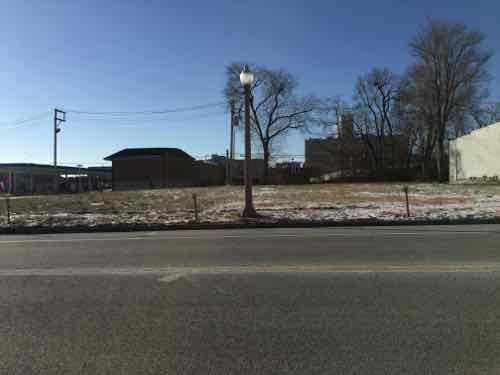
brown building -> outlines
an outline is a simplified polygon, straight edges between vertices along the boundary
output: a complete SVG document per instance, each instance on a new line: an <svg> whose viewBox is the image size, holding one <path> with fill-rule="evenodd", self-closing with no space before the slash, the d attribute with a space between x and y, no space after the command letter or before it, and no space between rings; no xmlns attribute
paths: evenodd
<svg viewBox="0 0 500 375"><path fill-rule="evenodd" d="M324 139L309 139L305 141L305 166L311 169L313 177L328 173L333 174L339 177L361 175L369 175L372 168L372 163L368 149L365 144L361 139L351 139L347 143L338 138L333 137L329 137Z"/></svg>
<svg viewBox="0 0 500 375"><path fill-rule="evenodd" d="M304 166L311 169L313 176L320 176L328 173L332 178L355 177L365 177L373 175L375 167L371 151L367 143L377 146L377 137L373 135L367 135L368 139L363 139L355 135L353 129L353 122L351 117L346 116L343 120L337 136L332 136L320 139L307 139L305 142L305 161ZM388 151L384 163L389 168L395 168L402 167L406 161L408 150L407 139L403 136L396 136L392 137L384 137L384 149ZM389 159L397 161L394 166L390 164ZM391 154L394 146L394 156Z"/></svg>
<svg viewBox="0 0 500 375"><path fill-rule="evenodd" d="M225 175L225 169L202 161L198 161L182 150L175 148L136 148L122 150L105 158L105 160L112 162L112 185L114 190L160 188L217 185L224 183Z"/></svg>

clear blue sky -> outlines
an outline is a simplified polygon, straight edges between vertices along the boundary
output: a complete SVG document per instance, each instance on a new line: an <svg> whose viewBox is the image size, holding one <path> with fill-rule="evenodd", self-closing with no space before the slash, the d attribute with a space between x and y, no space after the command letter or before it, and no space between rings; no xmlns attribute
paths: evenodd
<svg viewBox="0 0 500 375"><path fill-rule="evenodd" d="M10 127L14 121L42 113L55 107L96 111L132 111L164 109L218 102L222 100L225 65L233 61L247 61L274 68L284 68L298 77L300 92L326 96L338 95L350 100L356 77L376 66L386 66L398 73L402 73L410 60L408 41L429 17L463 22L488 34L487 46L497 51L491 63L491 72L496 77L491 86L492 100L500 100L500 30L498 26L499 0L366 1L296 0L237 1L142 0L72 1L43 0L35 1L3 0L0 15L1 66L0 71L0 162L52 162L52 124L50 114L37 121ZM195 113L176 114L159 121L90 121L70 114L61 134L59 160L63 162L99 162L104 157L124 147L179 147L196 156L225 152L228 142L228 119L221 108L211 108ZM291 136L284 145L284 153L303 154L303 137Z"/></svg>

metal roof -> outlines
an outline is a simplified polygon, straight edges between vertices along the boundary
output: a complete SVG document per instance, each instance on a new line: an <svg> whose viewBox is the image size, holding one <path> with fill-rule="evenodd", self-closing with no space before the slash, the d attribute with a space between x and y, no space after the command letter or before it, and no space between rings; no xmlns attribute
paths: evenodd
<svg viewBox="0 0 500 375"><path fill-rule="evenodd" d="M0 163L0 171L4 173L12 172L19 173L36 173L40 174L47 173L51 174L56 173L62 174L77 173L84 171L91 174L96 175L100 174L111 175L111 167L89 167L91 168L68 166L60 165L55 168L53 165L46 164L26 163Z"/></svg>
<svg viewBox="0 0 500 375"><path fill-rule="evenodd" d="M52 165L45 164L27 163L0 163L0 169L53 169L56 168ZM62 166L57 166L57 170L72 170L77 171L83 169L78 167L65 166L61 165Z"/></svg>

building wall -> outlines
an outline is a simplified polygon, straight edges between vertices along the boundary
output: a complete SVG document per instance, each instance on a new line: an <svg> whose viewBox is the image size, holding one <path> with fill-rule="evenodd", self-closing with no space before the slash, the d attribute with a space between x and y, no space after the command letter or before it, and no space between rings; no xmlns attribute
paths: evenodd
<svg viewBox="0 0 500 375"><path fill-rule="evenodd" d="M225 178L225 168L212 165L199 161L183 159L170 160L170 158L166 164L167 175L166 186L171 187L207 186L212 185L220 185L224 184Z"/></svg>
<svg viewBox="0 0 500 375"><path fill-rule="evenodd" d="M244 173L245 159L233 159L231 162L231 175L232 183L237 184L244 184ZM251 159L251 169L254 183L259 184L264 183L265 164L263 159Z"/></svg>
<svg viewBox="0 0 500 375"><path fill-rule="evenodd" d="M158 188L163 186L162 165L163 161L161 157L143 157L139 158L115 159L112 163L113 189L119 190L124 189L153 188Z"/></svg>
<svg viewBox="0 0 500 375"><path fill-rule="evenodd" d="M171 187L207 186L223 184L225 177L225 169L205 163L185 158L167 155L165 156L138 157L118 159L113 160L113 189L117 190L132 189L147 189Z"/></svg>
<svg viewBox="0 0 500 375"><path fill-rule="evenodd" d="M56 169L52 166L35 164L28 164L20 163L18 164L0 164L0 193L25 194L40 194L61 192L66 192L65 185L71 175L83 173L88 175L88 178L92 180L93 184L90 184L90 188L96 188L103 185L103 182L110 182L111 178L111 170L99 170L95 169L92 171L85 169L61 166Z"/></svg>
<svg viewBox="0 0 500 375"><path fill-rule="evenodd" d="M349 135L337 138L331 137L323 139L309 139L305 141L305 160L304 167L312 169L312 175L316 177L325 174L334 174L338 177L368 176L374 173L374 164L372 152L363 139ZM384 137L384 166L386 169L397 168L404 168L406 164L408 152L408 143L406 138L402 136L395 136L394 138ZM378 139L374 136L368 136L369 143L376 147L378 146ZM392 139L394 139L394 158L392 156ZM394 166L392 162L394 160Z"/></svg>
<svg viewBox="0 0 500 375"><path fill-rule="evenodd" d="M198 161L194 161L193 174L195 177L195 186L201 186L224 185L226 178L226 168L208 164L204 162Z"/></svg>
<svg viewBox="0 0 500 375"><path fill-rule="evenodd" d="M304 184L309 183L310 178L312 177L311 173L311 169L307 168L292 166L287 168L281 167L270 168L269 172L269 176L268 183L273 185L296 184Z"/></svg>
<svg viewBox="0 0 500 375"><path fill-rule="evenodd" d="M11 177L11 173L10 172L4 173L6 172L0 172L0 193L9 193L11 190L11 180L10 182Z"/></svg>
<svg viewBox="0 0 500 375"><path fill-rule="evenodd" d="M31 168L17 168L0 170L0 192L16 194L22 195L27 194L34 194L55 193L57 177L53 172L46 172L38 170L35 168Z"/></svg>
<svg viewBox="0 0 500 375"><path fill-rule="evenodd" d="M317 176L328 173L336 173L350 175L363 174L367 174L371 167L369 154L366 146L360 139L354 138L347 139L333 138L328 138L324 139L312 139L306 140L305 147L305 167L311 169L313 176Z"/></svg>
<svg viewBox="0 0 500 375"><path fill-rule="evenodd" d="M477 130L467 135L450 142L450 182L459 182L468 180L474 178L481 178L485 177L490 178L500 177L500 122Z"/></svg>

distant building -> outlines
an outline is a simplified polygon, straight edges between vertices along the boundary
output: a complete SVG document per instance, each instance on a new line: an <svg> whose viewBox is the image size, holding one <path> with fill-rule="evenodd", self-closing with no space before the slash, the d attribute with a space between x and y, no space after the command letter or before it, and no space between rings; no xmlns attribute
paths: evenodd
<svg viewBox="0 0 500 375"><path fill-rule="evenodd" d="M294 171L299 170L302 168L302 164L301 162L293 161L288 161L284 162L279 162L275 164L275 168L282 169L286 169Z"/></svg>
<svg viewBox="0 0 500 375"><path fill-rule="evenodd" d="M36 164L30 163L4 163L0 165L0 192L14 194L38 194L62 192L76 192L83 185L85 186L84 190L96 190L105 187L111 180L111 170L104 167L89 169L81 167L58 166L57 168L51 165ZM71 191L70 188L72 182L76 188ZM84 180L84 184L79 183Z"/></svg>
<svg viewBox="0 0 500 375"><path fill-rule="evenodd" d="M305 160L304 167L312 169L312 176L320 176L325 174L329 174L334 178L370 176L373 173L374 167L372 156L369 148L365 139L355 135L353 127L353 120L351 116L344 116L338 131L338 135L325 138L315 139L307 139L305 142ZM408 149L407 141L405 137L397 135L393 137L384 137L385 150L392 150L392 141L394 141L395 158L401 165L406 160ZM377 137L373 135L367 135L369 142L375 145L377 144Z"/></svg>
<svg viewBox="0 0 500 375"><path fill-rule="evenodd" d="M360 138L354 135L353 124L352 118L346 116L342 120L337 136L332 136L321 139L309 139L305 141L305 166L312 169L312 175L317 176L329 173L337 173L339 177L359 175L368 175L371 168L371 162L369 152L364 141Z"/></svg>
<svg viewBox="0 0 500 375"><path fill-rule="evenodd" d="M449 162L450 182L463 182L476 179L482 179L496 181L500 178L500 122L475 130L469 134L458 138L450 142L450 155Z"/></svg>
<svg viewBox="0 0 500 375"><path fill-rule="evenodd" d="M112 162L112 185L114 190L129 189L140 189L174 187L202 186L223 184L225 179L225 169L203 161L198 161L185 152L177 148L128 148L120 151L105 158L105 160Z"/></svg>
<svg viewBox="0 0 500 375"><path fill-rule="evenodd" d="M218 154L212 154L210 158L210 159L205 160L206 163L218 166L222 168L226 168L227 166L227 160L226 156L216 155Z"/></svg>
<svg viewBox="0 0 500 375"><path fill-rule="evenodd" d="M231 182L234 184L244 184L244 159L232 159L230 163L230 170ZM251 159L251 165L253 178L253 182L257 184L264 183L265 164L263 159ZM206 162L211 164L216 165L222 168L227 168L227 158L224 156L216 155L212 155L210 159L206 160Z"/></svg>
<svg viewBox="0 0 500 375"><path fill-rule="evenodd" d="M303 163L296 161L287 161L285 162L280 162L276 163L274 167L270 168L269 179L269 183L274 184L303 184L308 183L311 177L311 169L304 167Z"/></svg>

